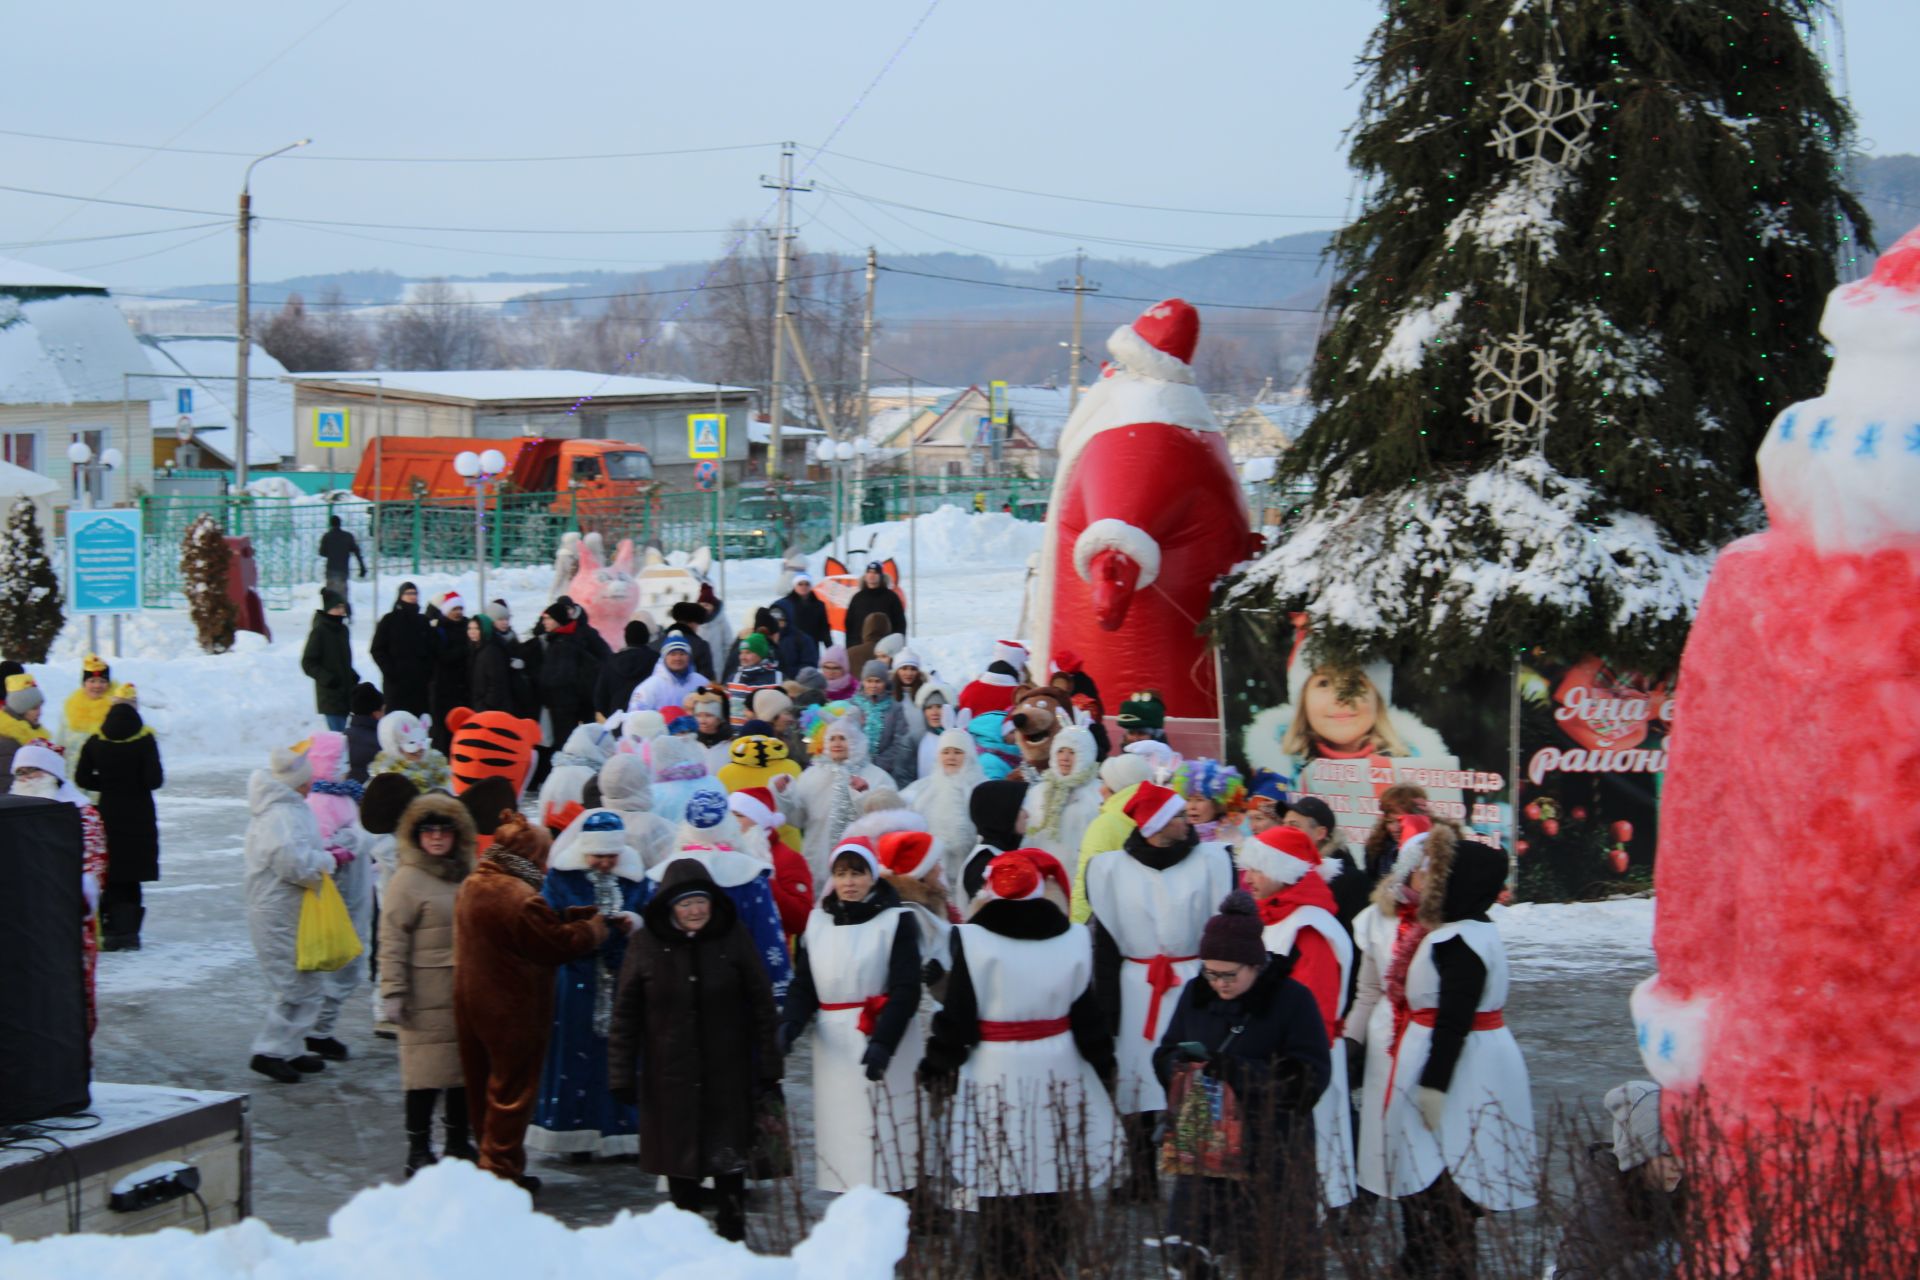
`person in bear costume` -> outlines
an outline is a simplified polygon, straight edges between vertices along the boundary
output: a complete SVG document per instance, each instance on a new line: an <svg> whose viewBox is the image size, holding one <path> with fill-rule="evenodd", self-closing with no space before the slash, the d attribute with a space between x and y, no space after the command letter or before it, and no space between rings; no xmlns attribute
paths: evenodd
<svg viewBox="0 0 1920 1280"><path fill-rule="evenodd" d="M502 812L493 843L462 887L455 905L454 1011L471 1125L481 1168L535 1192L540 1181L525 1174L524 1138L534 1110L552 1018L556 967L594 952L605 941L609 925L596 908L574 907L560 915L541 896L550 842L546 832L511 810Z"/></svg>
<svg viewBox="0 0 1920 1280"><path fill-rule="evenodd" d="M1038 782L1050 768L1054 740L1063 729L1075 723L1074 714L1065 697L1052 686L1029 686L1016 690L1013 702L1006 714L1006 723L1012 726L1010 740L1020 752L1024 776L1030 784Z"/></svg>

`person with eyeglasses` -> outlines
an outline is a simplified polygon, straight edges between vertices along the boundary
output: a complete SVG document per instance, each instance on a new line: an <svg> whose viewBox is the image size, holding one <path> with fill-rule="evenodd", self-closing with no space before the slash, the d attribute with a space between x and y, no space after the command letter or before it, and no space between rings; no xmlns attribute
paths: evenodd
<svg viewBox="0 0 1920 1280"><path fill-rule="evenodd" d="M1238 1274L1283 1277L1321 1275L1319 1228L1320 1181L1316 1163L1314 1106L1331 1079L1331 1060L1323 1017L1314 995L1291 975L1293 958L1268 952L1259 908L1249 893L1235 890L1219 902L1219 911L1206 922L1198 947L1199 971L1184 987L1152 1059L1161 1087L1170 1089L1177 1069L1198 1063L1202 1086L1231 1092L1240 1115L1241 1177L1177 1174L1163 1248L1169 1271L1194 1278L1220 1275L1223 1261L1234 1262Z"/></svg>

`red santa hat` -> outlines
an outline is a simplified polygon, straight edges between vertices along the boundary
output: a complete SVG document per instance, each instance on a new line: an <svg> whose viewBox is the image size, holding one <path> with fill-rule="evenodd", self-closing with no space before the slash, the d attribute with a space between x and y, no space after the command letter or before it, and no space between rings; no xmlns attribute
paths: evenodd
<svg viewBox="0 0 1920 1280"><path fill-rule="evenodd" d="M1052 854L1038 848L1022 848L999 855L988 866L985 889L994 899L1014 901L1044 898L1049 882L1057 890L1062 900L1071 897L1071 888L1064 867Z"/></svg>
<svg viewBox="0 0 1920 1280"><path fill-rule="evenodd" d="M1294 885L1321 865L1321 852L1310 837L1298 828L1282 825L1267 829L1252 841L1242 842L1237 851L1238 860L1244 870L1257 872L1283 885Z"/></svg>
<svg viewBox="0 0 1920 1280"><path fill-rule="evenodd" d="M456 608L465 609L464 599L456 592L448 591L439 598L438 607L444 612L449 612Z"/></svg>
<svg viewBox="0 0 1920 1280"><path fill-rule="evenodd" d="M1183 300L1175 298L1162 301L1144 311L1131 325L1118 328L1108 339L1108 349L1119 363L1134 374L1171 382L1193 383L1192 360L1201 328L1198 312Z"/></svg>
<svg viewBox="0 0 1920 1280"><path fill-rule="evenodd" d="M762 830L772 830L782 825L783 821L775 798L771 790L765 787L748 787L732 793L728 799L728 809L737 816L746 817Z"/></svg>
<svg viewBox="0 0 1920 1280"><path fill-rule="evenodd" d="M848 839L844 839L835 845L828 863L828 871L830 876L833 865L843 856L856 856L865 862L871 874L877 879L882 875L883 869L873 842L864 836Z"/></svg>
<svg viewBox="0 0 1920 1280"><path fill-rule="evenodd" d="M1152 837L1163 829L1174 819L1184 813L1185 802L1177 792L1152 782L1142 782L1124 808L1127 817L1133 821L1143 837Z"/></svg>
<svg viewBox="0 0 1920 1280"><path fill-rule="evenodd" d="M880 863L890 873L909 878L921 878L941 865L939 842L929 833L922 831L895 831L880 836L876 844Z"/></svg>
<svg viewBox="0 0 1920 1280"><path fill-rule="evenodd" d="M1016 673L1022 670L1030 660L1030 652L1026 646L1017 640L1002 639L995 642L994 661L1004 663L1013 668Z"/></svg>

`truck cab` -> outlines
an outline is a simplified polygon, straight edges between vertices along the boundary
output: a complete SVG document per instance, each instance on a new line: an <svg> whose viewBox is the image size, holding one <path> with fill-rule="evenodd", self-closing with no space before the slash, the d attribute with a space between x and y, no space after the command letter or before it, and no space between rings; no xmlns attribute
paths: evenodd
<svg viewBox="0 0 1920 1280"><path fill-rule="evenodd" d="M644 449L620 442L601 440L563 440L541 442L549 447L538 451L521 486L527 491L588 498L632 496L646 491L654 482L651 457Z"/></svg>

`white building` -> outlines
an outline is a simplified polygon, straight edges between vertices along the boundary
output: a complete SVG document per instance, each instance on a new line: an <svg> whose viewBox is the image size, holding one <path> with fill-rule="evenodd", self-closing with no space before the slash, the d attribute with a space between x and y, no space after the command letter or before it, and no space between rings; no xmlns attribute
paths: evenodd
<svg viewBox="0 0 1920 1280"><path fill-rule="evenodd" d="M94 477L94 501L100 505L122 505L153 488L152 433L147 392L139 385L151 369L149 358L106 289L99 283L27 263L0 258L0 459L59 482L55 506L67 507L80 496L67 450L76 439L86 442L98 456L111 446L123 453L125 464L113 473Z"/></svg>
<svg viewBox="0 0 1920 1280"><path fill-rule="evenodd" d="M186 467L232 469L235 444L233 439L236 336L147 334L138 339L145 348L153 376L137 381L134 390L150 398L150 419L155 440L156 464ZM294 398L285 367L256 343L249 354L248 403L248 466L256 471L292 466L294 455ZM196 450L183 455L177 448L177 433L182 418L187 420Z"/></svg>

